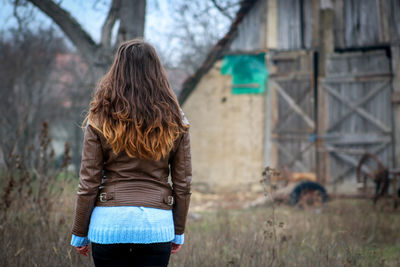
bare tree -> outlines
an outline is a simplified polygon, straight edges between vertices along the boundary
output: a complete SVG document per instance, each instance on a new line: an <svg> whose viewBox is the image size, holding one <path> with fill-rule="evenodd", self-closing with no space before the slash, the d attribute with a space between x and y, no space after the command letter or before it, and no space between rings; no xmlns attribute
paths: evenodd
<svg viewBox="0 0 400 267"><path fill-rule="evenodd" d="M55 119L55 113L48 112L56 110L59 105L61 100L53 89L53 85L48 76L54 66L55 58L56 54L65 51L63 38L56 36L53 29L39 30L36 34L29 31L19 29L10 31L8 34L3 33L0 39L0 78L1 82L0 88L0 113L3 114L0 118L0 153L7 167L11 164L9 160L13 154L18 154L23 159L28 153L29 148L32 143L36 141L42 121L45 120L50 121Z"/></svg>
<svg viewBox="0 0 400 267"><path fill-rule="evenodd" d="M93 75L93 81L96 81L99 77L105 73L110 64L115 49L119 42L137 37L143 37L144 32L146 0L112 0L109 7L107 16L102 26L101 41L97 44L71 14L60 6L56 1L48 0L27 0L51 18L61 29L72 42L78 50L90 68ZM118 21L119 23L117 42L112 43L112 30ZM20 0L14 0L16 5L21 4Z"/></svg>
<svg viewBox="0 0 400 267"><path fill-rule="evenodd" d="M72 161L77 169L79 164L82 134L79 124L82 118L82 114L88 106L87 105L93 92L95 82L106 72L111 62L116 49L120 42L138 37L143 37L145 21L146 0L123 0L99 1L93 2L96 4L100 2L108 5L107 15L103 23L101 31L101 37L99 42L95 42L90 35L70 13L60 5L60 1L52 0L12 0L14 4L14 14L20 24L24 23L25 14L19 16L21 12L30 8L29 3L40 10L50 18L64 33L70 40L76 48L84 62L76 61L65 62L58 69L65 77L53 75L52 80L58 82L58 88L54 88L63 98L63 103L56 109L58 118L62 123L51 126L65 129L67 139L71 140L72 154ZM112 34L114 27L118 27L117 36L114 40ZM67 80L62 80L68 75L73 77L73 79ZM81 65L85 65L86 69L82 70ZM57 72L56 68L53 73Z"/></svg>
<svg viewBox="0 0 400 267"><path fill-rule="evenodd" d="M142 37L144 32L146 0L117 0L95 1L107 5L107 15L102 25L100 42L95 42L74 17L55 0L10 0L14 2L15 9L14 13L22 25L24 21L24 16L18 16L25 6L31 8L36 7L52 19L73 43L87 67L84 72L80 67L82 62L70 62L62 67L62 73L72 75L73 79L69 81L64 81L52 75L52 80L57 82L63 89L59 96L63 98L63 104L59 105L52 114L62 121L61 125L68 132L66 137L71 140L73 161L75 165L80 159L80 144L82 135L78 126L94 88L94 83L106 72L116 48L120 42L136 37ZM239 0L219 0L197 1L174 0L173 5L174 11L173 15L175 23L172 28L171 37L179 39L179 46L172 51L180 51L180 66L178 70L179 76L183 76L180 70L187 70L187 74L192 74L201 64L210 49L224 33L239 5ZM117 38L113 39L112 34L114 27L118 27ZM66 101L72 104L65 106ZM17 7L21 7L19 13Z"/></svg>
<svg viewBox="0 0 400 267"><path fill-rule="evenodd" d="M77 175L79 170L81 157L81 146L83 142L83 133L79 123L83 118L91 97L94 92L91 84L87 80L88 75L90 75L90 70L88 66L76 52L69 52L57 55L57 64L52 73L51 79L55 81L53 90L57 91L63 103L58 107L57 114L58 120L53 123L52 128L52 134L54 138L56 148L60 151L65 140L69 140L71 152L71 159Z"/></svg>
<svg viewBox="0 0 400 267"><path fill-rule="evenodd" d="M182 0L177 0L174 6L174 10L173 15L175 23L174 29L179 29L170 33L171 37L179 40L179 48L180 54L179 65L185 69L188 75L194 73L197 68L199 68L210 50L223 34L225 34L240 4L240 0L220 0L194 1L190 2Z"/></svg>

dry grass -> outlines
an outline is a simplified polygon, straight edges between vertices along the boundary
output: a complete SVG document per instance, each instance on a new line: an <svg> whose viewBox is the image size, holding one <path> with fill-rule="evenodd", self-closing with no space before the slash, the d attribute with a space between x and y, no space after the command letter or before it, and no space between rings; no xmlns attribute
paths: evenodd
<svg viewBox="0 0 400 267"><path fill-rule="evenodd" d="M207 196L207 209L195 207L202 203L200 193L193 191L193 201L188 219L183 248L178 254L171 255L170 266L400 266L400 211L388 212L373 206L370 200L335 200L328 203L320 210L302 210L284 205L276 206L271 202L261 207L242 209L224 202L232 202L232 196L213 198ZM0 173L0 183L2 195L0 221L0 252L1 266L94 266L92 258L78 255L70 244L73 215L78 180L70 180L71 175L47 168L38 168L33 175L25 167L18 165L15 170ZM44 155L43 162L48 162Z"/></svg>
<svg viewBox="0 0 400 267"><path fill-rule="evenodd" d="M65 188L62 194L51 200L54 208L47 213L47 219L43 220L36 212L31 203L27 203L23 209L18 210L14 209L9 214L1 229L0 254L2 261L1 266L91 266L87 258L79 257L71 245L69 245L71 238L70 229L71 229L74 204L73 193L74 189L72 185L60 182L60 187Z"/></svg>
<svg viewBox="0 0 400 267"><path fill-rule="evenodd" d="M181 255L172 257L171 266L378 266L400 266L400 251L399 214L380 212L373 209L370 202L363 200L337 200L330 203L318 212L310 210L303 211L286 206L276 207L275 225L273 225L272 207L262 207L243 210L219 211L202 215L201 219L195 222L190 222L187 232L187 238ZM276 241L273 233L276 229Z"/></svg>
<svg viewBox="0 0 400 267"><path fill-rule="evenodd" d="M303 210L283 205L275 208L275 224L273 224L272 207L260 207L248 209L218 210L191 214L188 220L185 243L179 253L171 256L170 266L378 266L400 266L400 237L399 228L400 214L383 212L374 209L368 200L336 200L327 204L323 209L316 212L312 210ZM91 258L77 255L70 245L70 229L73 213L74 185L65 186L63 196L53 200L55 209L49 215L50 225L43 225L34 212L14 210L7 223L3 225L0 255L2 266L94 266ZM276 241L272 232L276 230Z"/></svg>

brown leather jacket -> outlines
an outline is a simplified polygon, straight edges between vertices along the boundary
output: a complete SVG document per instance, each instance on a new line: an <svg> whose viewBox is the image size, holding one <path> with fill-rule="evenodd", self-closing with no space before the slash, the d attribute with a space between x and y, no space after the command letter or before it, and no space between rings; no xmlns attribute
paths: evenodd
<svg viewBox="0 0 400 267"><path fill-rule="evenodd" d="M192 174L189 131L181 135L176 141L174 147L170 153L168 158L157 161L130 158L125 152L114 154L110 146L102 134L89 124L87 124L84 136L80 174L75 209L75 215L72 228L72 234L83 237L87 236L91 216L94 206L141 206L172 210L175 230L175 235L184 234L191 194ZM167 182L170 173L172 186Z"/></svg>

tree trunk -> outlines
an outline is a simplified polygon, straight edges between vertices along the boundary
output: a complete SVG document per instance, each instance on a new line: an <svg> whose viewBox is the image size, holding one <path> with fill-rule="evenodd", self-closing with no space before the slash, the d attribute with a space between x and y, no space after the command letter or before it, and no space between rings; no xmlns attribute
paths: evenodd
<svg viewBox="0 0 400 267"><path fill-rule="evenodd" d="M139 38L144 36L145 14L146 4L146 0L122 0L122 7L120 10L120 24L118 34L118 41L121 42L135 38Z"/></svg>
<svg viewBox="0 0 400 267"><path fill-rule="evenodd" d="M56 23L75 46L79 52L83 61L86 63L89 69L89 77L85 77L87 84L83 87L94 89L97 82L108 70L111 64L118 45L122 42L131 39L144 36L146 0L112 0L110 6L108 13L101 30L101 40L97 44L88 33L83 28L78 21L73 18L71 14L54 1L50 0L27 0L48 16ZM72 135L74 139L73 156L73 162L76 167L77 174L79 174L80 152L81 132L81 128L76 127ZM112 31L115 25L119 20L119 27L115 43L113 42L112 35ZM16 4L20 1L15 1Z"/></svg>
<svg viewBox="0 0 400 267"><path fill-rule="evenodd" d="M105 21L102 28L102 33L101 42L97 44L76 20L72 16L69 12L65 10L58 4L51 0L28 0L53 20L64 32L76 47L91 70L92 76L90 79L93 83L106 73L112 61L113 56L117 47L121 42L138 37L143 37L144 35L146 0L114 0L112 1ZM117 21L120 22L116 44L112 45L112 29Z"/></svg>

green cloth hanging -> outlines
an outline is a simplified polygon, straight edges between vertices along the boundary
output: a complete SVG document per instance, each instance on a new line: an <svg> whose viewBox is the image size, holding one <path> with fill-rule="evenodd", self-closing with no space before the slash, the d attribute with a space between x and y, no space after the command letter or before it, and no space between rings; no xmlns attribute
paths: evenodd
<svg viewBox="0 0 400 267"><path fill-rule="evenodd" d="M265 65L265 53L259 53L261 54L251 55L247 54L229 55L224 56L221 70L221 74L233 76L232 91L233 94L259 94L264 92L265 88L265 84L268 76L268 72Z"/></svg>

